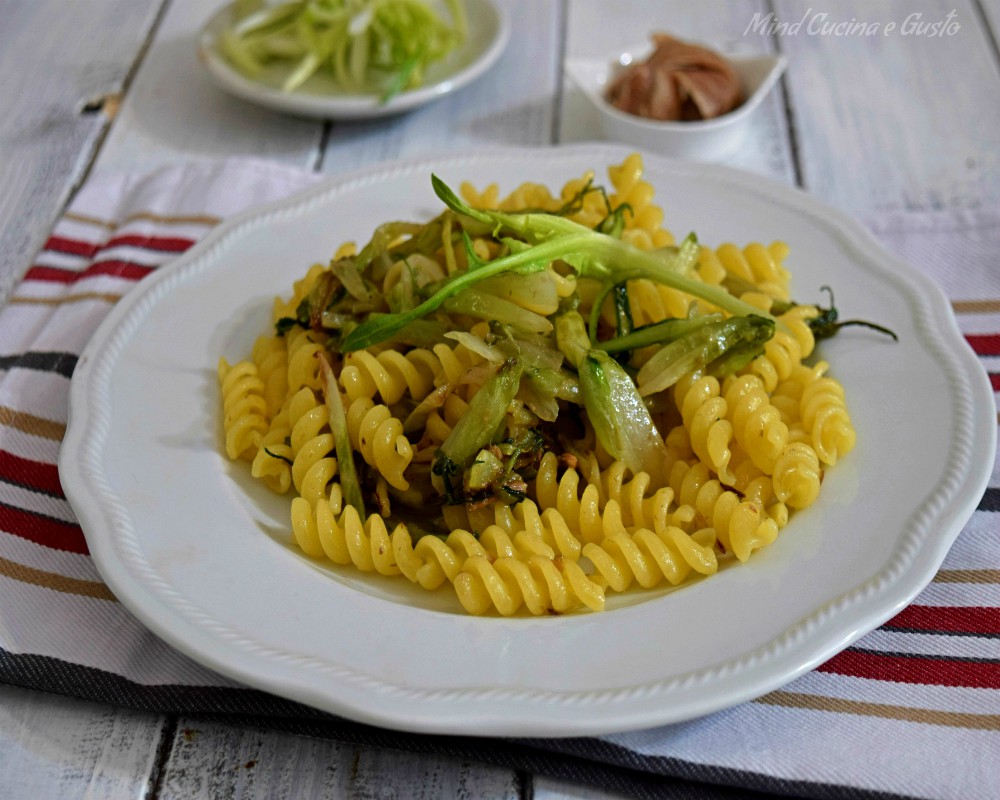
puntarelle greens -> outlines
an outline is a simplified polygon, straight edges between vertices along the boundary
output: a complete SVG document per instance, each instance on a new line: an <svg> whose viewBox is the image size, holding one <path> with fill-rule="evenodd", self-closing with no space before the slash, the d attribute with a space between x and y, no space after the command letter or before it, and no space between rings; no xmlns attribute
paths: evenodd
<svg viewBox="0 0 1000 800"><path fill-rule="evenodd" d="M531 472L544 449L563 448L554 427L561 408L573 406L586 414L602 447L634 472L653 473L664 458L664 441L652 419L644 397L670 388L686 373L731 374L759 355L776 330L774 317L721 287L705 283L694 274L700 248L693 233L678 245L647 253L619 239L627 206L612 207L599 225L590 229L564 216L579 205L571 200L557 213L526 209L516 213L472 208L435 174L431 185L446 209L425 224L400 221L383 223L357 255L335 259L297 309L296 316L278 320L279 333L297 325L327 333L331 357L377 346L426 346L452 338L468 344L477 337L460 331L471 320L489 320L491 334L476 345L496 369L470 401L470 409L438 450L428 479L436 488L409 493L424 503L436 494L438 503L516 502L524 497L520 472ZM691 294L717 311L633 327L626 288L629 281L646 279ZM530 278L544 274L592 283L589 313L581 316L579 292L561 299L557 311L545 317L530 309L532 295L551 290L551 281L532 288ZM507 419L509 406L519 395L533 411L536 427L512 427ZM404 262L403 279L382 299L376 289L391 264ZM362 497L355 470L341 470L340 479L346 498ZM477 254L473 239L490 241L498 255L486 261ZM434 255L444 247L447 262L465 265L446 277ZM610 330L600 316L609 303L614 307L615 325ZM631 360L638 351L645 351L641 366ZM588 184L580 194L605 190Z"/></svg>
<svg viewBox="0 0 1000 800"><path fill-rule="evenodd" d="M384 103L403 91L421 86L428 65L445 57L465 40L467 27L464 0L442 0L448 15L442 15L434 3L421 0L291 0L271 5L261 0L242 0L234 7L232 24L219 35L218 48L233 67L248 77L257 78L269 65L276 64L284 68L283 91L297 90L316 73L327 73L344 92L379 93Z"/></svg>

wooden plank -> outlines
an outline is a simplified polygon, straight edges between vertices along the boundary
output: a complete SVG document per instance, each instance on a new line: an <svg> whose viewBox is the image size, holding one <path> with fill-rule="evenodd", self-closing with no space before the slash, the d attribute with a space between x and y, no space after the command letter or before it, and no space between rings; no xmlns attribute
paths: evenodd
<svg viewBox="0 0 1000 800"><path fill-rule="evenodd" d="M54 9L50 4L25 2L3 3L0 31L0 107L0 187L0 242L0 303L29 265L74 186L80 181L107 126L106 113L85 111L85 107L101 108L100 98L118 98L163 0L108 0L100 3L65 3Z"/></svg>
<svg viewBox="0 0 1000 800"><path fill-rule="evenodd" d="M769 5L763 0L707 0L696 4L679 0L663 0L654 4L643 0L624 0L615 4L614 13L609 13L605 0L574 0L570 3L567 33L567 57L582 58L607 57L648 40L649 33L660 31L670 33L680 38L703 42L723 53L736 54L774 53L776 45L774 38L744 35L755 14L765 14ZM769 94L754 116L752 128L744 145L727 163L732 166L752 171L785 183L795 184L796 177L783 95L780 86ZM577 89L566 78L559 141L566 142L595 140L602 137L595 111Z"/></svg>
<svg viewBox="0 0 1000 800"><path fill-rule="evenodd" d="M494 68L472 84L425 107L395 118L371 121L333 123L322 163L323 172L337 173L386 160L435 153L513 146L539 146L553 143L555 119L553 98L556 94L561 38L561 4L556 0L495 0L511 17L512 31L508 46Z"/></svg>
<svg viewBox="0 0 1000 800"><path fill-rule="evenodd" d="M521 780L511 771L448 758L360 747L293 734L181 719L158 783L161 800L192 800L226 798L282 800L299 798L404 797L413 800L436 800L440 798L519 800Z"/></svg>
<svg viewBox="0 0 1000 800"><path fill-rule="evenodd" d="M215 87L196 57L195 43L198 30L219 5L198 0L172 0L103 147L95 168L126 171L145 170L195 159L249 156L309 169L315 165L324 127L322 122L283 115L232 97Z"/></svg>
<svg viewBox="0 0 1000 800"><path fill-rule="evenodd" d="M535 776L532 780L532 800L629 800L630 795L621 794L603 789L581 785L539 776Z"/></svg>
<svg viewBox="0 0 1000 800"><path fill-rule="evenodd" d="M858 217L882 211L970 208L1000 202L1000 79L994 46L980 24L980 11L967 0L891 0L877 4L854 0L833 5L821 20L799 0L777 0L775 18L790 24L806 18L799 31L778 36L780 47L789 57L788 83L804 186L813 194ZM837 35L834 29L821 26L853 21L879 26L875 33ZM955 27L939 36L917 33L916 23L945 23L950 19Z"/></svg>
<svg viewBox="0 0 1000 800"><path fill-rule="evenodd" d="M1000 0L979 0L978 6L983 11L983 22L987 28L987 34L991 40L995 59L1000 60Z"/></svg>
<svg viewBox="0 0 1000 800"><path fill-rule="evenodd" d="M157 715L131 711L0 685L0 796L7 798L48 798L96 800L145 796L164 724L163 718Z"/></svg>

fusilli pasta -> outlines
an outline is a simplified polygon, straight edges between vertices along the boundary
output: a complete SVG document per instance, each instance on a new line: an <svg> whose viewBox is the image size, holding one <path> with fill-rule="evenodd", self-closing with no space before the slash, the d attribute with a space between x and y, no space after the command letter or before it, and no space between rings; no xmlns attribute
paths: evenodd
<svg viewBox="0 0 1000 800"><path fill-rule="evenodd" d="M715 573L724 561L741 562L774 541L793 515L818 500L825 471L852 450L856 437L842 387L823 362L810 361L817 341L812 324L823 310L792 302L786 243L700 246L692 236L676 243L637 153L608 168L609 190L596 186L592 171L570 179L558 190L528 182L502 197L498 185L461 184L461 197L435 184L447 209L428 223L387 222L362 249L345 243L329 264L314 264L272 308L273 332L258 337L247 360L218 363L225 454L250 463L250 474L277 493L291 492L291 538L305 555L435 591L450 587L460 607L471 614L538 615L603 610L610 594L675 585ZM584 248L559 255L562 237L601 237L601 258L590 264ZM657 266L674 258L687 278L665 280ZM616 256L638 264L614 278Z"/></svg>

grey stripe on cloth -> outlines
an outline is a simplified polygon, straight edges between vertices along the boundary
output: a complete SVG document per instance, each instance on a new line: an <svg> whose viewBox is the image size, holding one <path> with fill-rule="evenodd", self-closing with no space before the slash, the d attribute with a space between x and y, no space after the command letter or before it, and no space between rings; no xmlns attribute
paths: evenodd
<svg viewBox="0 0 1000 800"><path fill-rule="evenodd" d="M75 368L78 358L77 354L65 352L36 352L32 351L13 355L0 356L0 371L8 371L14 369L24 369L61 374L65 377L70 378Z"/></svg>
<svg viewBox="0 0 1000 800"><path fill-rule="evenodd" d="M780 779L761 773L694 763L680 759L644 755L615 744L592 738L541 739L505 739L415 734L379 728L341 718L255 689L209 686L138 684L113 673L47 656L10 653L0 648L0 682L143 711L330 739L350 744L451 757L593 786L641 800L734 800L773 797L811 798L815 800L910 800L908 796L825 783Z"/></svg>

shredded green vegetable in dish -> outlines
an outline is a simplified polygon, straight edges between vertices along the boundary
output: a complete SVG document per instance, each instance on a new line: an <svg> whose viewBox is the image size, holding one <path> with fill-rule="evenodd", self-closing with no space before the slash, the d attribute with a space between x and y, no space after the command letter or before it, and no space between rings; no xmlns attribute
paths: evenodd
<svg viewBox="0 0 1000 800"><path fill-rule="evenodd" d="M467 25L464 0L443 0L442 6L421 0L292 0L274 5L257 0L242 0L234 5L233 22L218 38L219 51L237 71L249 78L258 78L268 66L279 64L284 71L283 90L289 92L299 89L314 75L325 72L346 93L378 94L383 104L402 92L422 86L428 65L445 57L466 40Z"/></svg>

